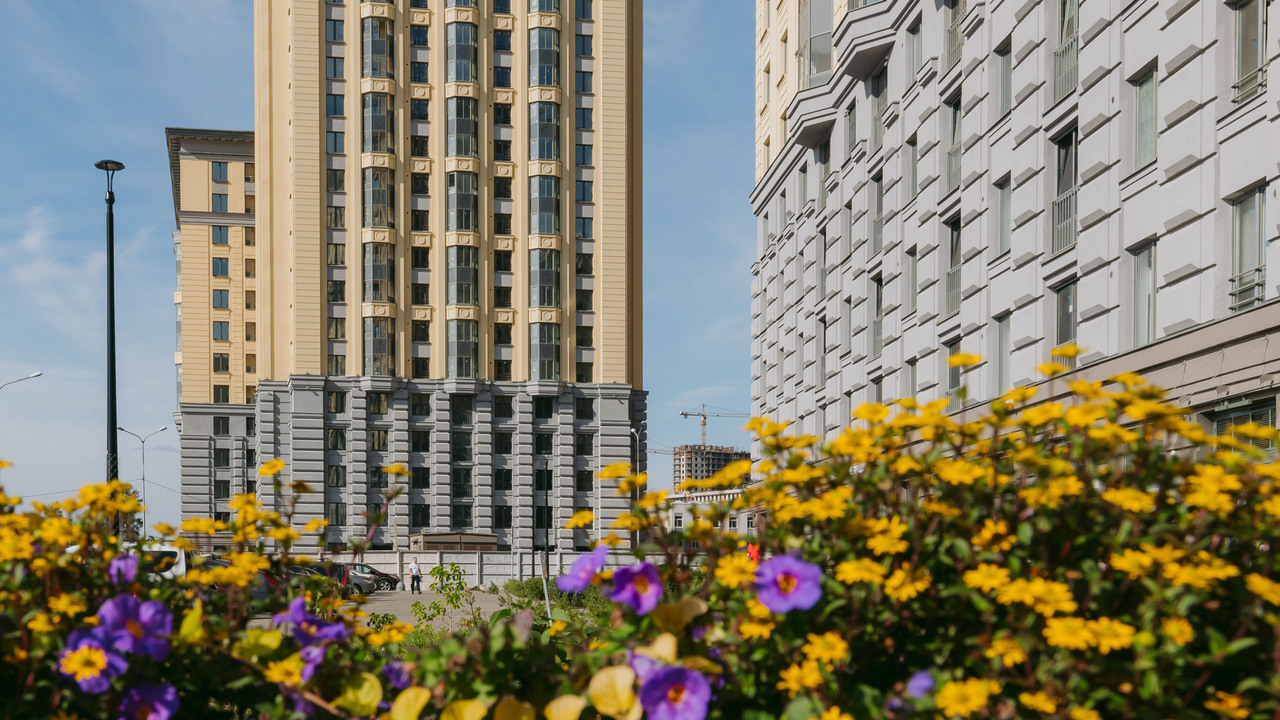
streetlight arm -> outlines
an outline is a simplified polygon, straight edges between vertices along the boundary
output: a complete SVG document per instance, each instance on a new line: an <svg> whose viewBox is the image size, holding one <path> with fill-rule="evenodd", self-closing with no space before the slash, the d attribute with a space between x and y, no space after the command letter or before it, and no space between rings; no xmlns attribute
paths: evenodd
<svg viewBox="0 0 1280 720"><path fill-rule="evenodd" d="M30 375L0 384L0 389L13 384L27 380L36 378L42 376L43 372L35 372Z"/></svg>

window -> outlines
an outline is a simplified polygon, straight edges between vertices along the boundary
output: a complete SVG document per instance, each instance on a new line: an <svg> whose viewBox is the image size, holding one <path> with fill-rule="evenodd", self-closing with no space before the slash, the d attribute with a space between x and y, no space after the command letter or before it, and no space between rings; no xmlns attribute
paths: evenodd
<svg viewBox="0 0 1280 720"><path fill-rule="evenodd" d="M363 226L375 228L395 228L395 189L392 169L387 168L372 167L363 169Z"/></svg>
<svg viewBox="0 0 1280 720"><path fill-rule="evenodd" d="M942 343L944 351L943 356L945 379L945 394L951 401L950 410L959 409L961 401L959 396L961 385L962 368L958 366L952 366L950 359L960 353L960 339Z"/></svg>
<svg viewBox="0 0 1280 720"><path fill-rule="evenodd" d="M386 451L388 448L388 430L384 429L370 429L368 432L368 442L369 450L378 451Z"/></svg>
<svg viewBox="0 0 1280 720"><path fill-rule="evenodd" d="M412 365L411 374L414 379L426 379L430 377L430 357L411 357Z"/></svg>
<svg viewBox="0 0 1280 720"><path fill-rule="evenodd" d="M581 383L589 383L594 382L593 367L593 363L580 361L576 363L575 372L575 381Z"/></svg>
<svg viewBox="0 0 1280 720"><path fill-rule="evenodd" d="M593 185L592 181L577 180L576 183L576 201L582 203L589 203L593 202Z"/></svg>
<svg viewBox="0 0 1280 720"><path fill-rule="evenodd" d="M413 417L422 417L429 416L431 412L431 394L427 393L413 393L410 397L410 415Z"/></svg>
<svg viewBox="0 0 1280 720"><path fill-rule="evenodd" d="M477 26L471 23L455 22L446 25L446 82L477 82L476 66L477 52ZM425 45L425 36L422 41Z"/></svg>
<svg viewBox="0 0 1280 720"><path fill-rule="evenodd" d="M996 229L996 240L995 247L997 255L1008 252L1011 247L1012 224L1010 179L1007 177L995 184L995 203L997 215L995 219Z"/></svg>
<svg viewBox="0 0 1280 720"><path fill-rule="evenodd" d="M251 247L256 245L256 229L253 227L243 227L244 246Z"/></svg>
<svg viewBox="0 0 1280 720"><path fill-rule="evenodd" d="M453 468L451 471L451 493L454 498L467 498L471 497L473 493L471 468Z"/></svg>
<svg viewBox="0 0 1280 720"><path fill-rule="evenodd" d="M1230 309L1234 312L1249 309L1261 303L1265 296L1264 211L1265 186L1247 192L1232 204L1233 259L1233 275L1230 282Z"/></svg>
<svg viewBox="0 0 1280 720"><path fill-rule="evenodd" d="M556 398L552 397L534 397L534 417L538 420L545 420L553 418L555 411L555 406Z"/></svg>
<svg viewBox="0 0 1280 720"><path fill-rule="evenodd" d="M1238 103L1246 101L1260 94L1266 87L1266 65L1265 50L1267 1L1263 0L1246 0L1235 5L1234 10L1236 17L1236 50L1237 82L1232 86L1235 92L1233 101Z"/></svg>
<svg viewBox="0 0 1280 720"><path fill-rule="evenodd" d="M880 357L883 349L883 320L884 316L883 301L883 280L881 275L875 275L870 278L871 285L869 297L870 301L871 321L871 338L870 357ZM803 343L800 348L803 350Z"/></svg>
<svg viewBox="0 0 1280 720"><path fill-rule="evenodd" d="M327 360L327 375L346 375L345 368L346 355L342 355L330 354Z"/></svg>
<svg viewBox="0 0 1280 720"><path fill-rule="evenodd" d="M345 281L335 280L327 280L327 298L330 303L338 303L345 302Z"/></svg>
<svg viewBox="0 0 1280 720"><path fill-rule="evenodd" d="M494 77L493 86L501 88L511 88L511 68L504 66L496 66L493 69Z"/></svg>
<svg viewBox="0 0 1280 720"><path fill-rule="evenodd" d="M344 79L344 58L338 57L326 57L326 78L331 79Z"/></svg>
<svg viewBox="0 0 1280 720"><path fill-rule="evenodd" d="M584 348L590 348L594 346L593 337L594 339L593 328L590 326L576 326L575 343L577 347Z"/></svg>
<svg viewBox="0 0 1280 720"><path fill-rule="evenodd" d="M493 506L493 517L492 526L493 530L506 529L512 528L512 508L509 506ZM496 474L500 471L495 471L495 487L497 481ZM507 473L511 472L508 469Z"/></svg>
<svg viewBox="0 0 1280 720"><path fill-rule="evenodd" d="M510 14L511 8L510 0L493 0L493 12L496 14Z"/></svg>
<svg viewBox="0 0 1280 720"><path fill-rule="evenodd" d="M529 29L529 82L531 87L541 86L560 87L560 38L559 31L553 28L538 28Z"/></svg>
<svg viewBox="0 0 1280 720"><path fill-rule="evenodd" d="M418 305L430 305L430 300L429 294L430 287L428 283L411 283L411 304ZM415 335L415 340L419 339ZM428 340L424 337L423 341Z"/></svg>
<svg viewBox="0 0 1280 720"><path fill-rule="evenodd" d="M451 305L478 305L477 281L478 273L478 248L470 246L449 246L446 251L447 263L447 303Z"/></svg>
<svg viewBox="0 0 1280 720"><path fill-rule="evenodd" d="M230 416L215 416L213 419L213 436L230 436Z"/></svg>
<svg viewBox="0 0 1280 720"><path fill-rule="evenodd" d="M211 212L219 212L224 213L228 212L228 194L213 193L211 201Z"/></svg>
<svg viewBox="0 0 1280 720"><path fill-rule="evenodd" d="M458 171L447 173L447 231L476 232L478 228L477 214L479 205L478 192L478 174L473 172Z"/></svg>
<svg viewBox="0 0 1280 720"><path fill-rule="evenodd" d="M511 154L511 140L494 140L494 161L510 162L512 157Z"/></svg>
<svg viewBox="0 0 1280 720"><path fill-rule="evenodd" d="M1156 81L1154 68L1134 82L1135 106L1134 128L1135 168L1144 167L1156 158Z"/></svg>
<svg viewBox="0 0 1280 720"><path fill-rule="evenodd" d="M534 475L534 487L535 491L551 491L553 482L552 470L544 468L535 468Z"/></svg>
<svg viewBox="0 0 1280 720"><path fill-rule="evenodd" d="M244 278L251 278L255 277L256 271L256 261L253 259L244 259Z"/></svg>
<svg viewBox="0 0 1280 720"><path fill-rule="evenodd" d="M413 452L431 452L431 432L423 430L413 430L410 434L410 450Z"/></svg>
<svg viewBox="0 0 1280 720"><path fill-rule="evenodd" d="M913 26L906 31L906 46L908 66L909 81L914 83L914 79L923 65L923 52L921 34L921 27L919 21Z"/></svg>
<svg viewBox="0 0 1280 720"><path fill-rule="evenodd" d="M212 371L216 373L226 373L230 372L230 355L227 353L214 353L212 357Z"/></svg>
<svg viewBox="0 0 1280 720"><path fill-rule="evenodd" d="M478 365L478 322L474 320L447 320L447 378L476 378Z"/></svg>
<svg viewBox="0 0 1280 720"><path fill-rule="evenodd" d="M212 307L215 309L229 309L229 290L212 290Z"/></svg>
<svg viewBox="0 0 1280 720"><path fill-rule="evenodd" d="M871 254L875 254L879 252L882 246L883 239L884 207L884 193L882 175L877 175L871 178L871 211L872 215Z"/></svg>
<svg viewBox="0 0 1280 720"><path fill-rule="evenodd" d="M331 465L326 467L326 485L329 487L346 487L346 467L339 465Z"/></svg>
<svg viewBox="0 0 1280 720"><path fill-rule="evenodd" d="M245 418L246 428L246 435L253 436L256 434L256 418L253 416L249 416Z"/></svg>
<svg viewBox="0 0 1280 720"><path fill-rule="evenodd" d="M471 425L473 418L473 411L474 399L472 395L459 394L450 397L450 417L452 425Z"/></svg>
<svg viewBox="0 0 1280 720"><path fill-rule="evenodd" d="M345 208L340 206L327 206L326 222L329 229L345 229Z"/></svg>
<svg viewBox="0 0 1280 720"><path fill-rule="evenodd" d="M326 133L326 152L334 154L339 154L345 152L344 134L341 132L335 132L331 131Z"/></svg>
<svg viewBox="0 0 1280 720"><path fill-rule="evenodd" d="M593 116L591 108L575 108L575 128L579 130L591 130L593 127Z"/></svg>
<svg viewBox="0 0 1280 720"><path fill-rule="evenodd" d="M959 218L944 224L947 236L946 247L947 252L946 265L944 308L947 316L957 313L959 309L961 294L961 276L962 250Z"/></svg>
<svg viewBox="0 0 1280 720"><path fill-rule="evenodd" d="M468 431L456 431L451 433L450 457L450 461L456 463L472 461L472 434Z"/></svg>
<svg viewBox="0 0 1280 720"><path fill-rule="evenodd" d="M590 434L576 434L574 437L574 454L580 456L591 456L594 452L594 435Z"/></svg>
<svg viewBox="0 0 1280 720"><path fill-rule="evenodd" d="M211 226L211 239L213 245L229 245L229 228L226 226Z"/></svg>
<svg viewBox="0 0 1280 720"><path fill-rule="evenodd" d="M330 526L339 527L344 527L347 523L347 504L342 502L328 502L326 505L326 520L328 520Z"/></svg>
<svg viewBox="0 0 1280 720"><path fill-rule="evenodd" d="M904 398L914 398L917 388L917 360L907 360L904 366L902 394Z"/></svg>
<svg viewBox="0 0 1280 720"><path fill-rule="evenodd" d="M229 341L229 322L223 321L214 321L212 325L212 333L214 341Z"/></svg>
<svg viewBox="0 0 1280 720"><path fill-rule="evenodd" d="M575 472L575 490L579 492L591 492L594 488L594 478L591 470L579 470Z"/></svg>
<svg viewBox="0 0 1280 720"><path fill-rule="evenodd" d="M411 489L427 489L430 485L430 468L422 467L415 467L411 469Z"/></svg>
<svg viewBox="0 0 1280 720"><path fill-rule="evenodd" d="M914 136L906 142L904 150L904 161L903 174L908 197L915 197L919 194L918 177L918 147L916 138Z"/></svg>
<svg viewBox="0 0 1280 720"><path fill-rule="evenodd" d="M1012 107L1012 61L1011 46L1006 46L995 51L998 79L998 88L997 117L1001 117L1011 111Z"/></svg>
<svg viewBox="0 0 1280 720"><path fill-rule="evenodd" d="M595 407L593 398L575 398L575 419L588 421L595 419Z"/></svg>
<svg viewBox="0 0 1280 720"><path fill-rule="evenodd" d="M498 250L494 252L494 270L498 272L510 272L512 269L512 251Z"/></svg>
<svg viewBox="0 0 1280 720"><path fill-rule="evenodd" d="M329 116L344 116L344 95L328 94L326 97L326 114Z"/></svg>
<svg viewBox="0 0 1280 720"><path fill-rule="evenodd" d="M388 392L369 392L367 395L367 413L374 415L385 415L388 411L390 397Z"/></svg>
<svg viewBox="0 0 1280 720"><path fill-rule="evenodd" d="M578 34L575 38L575 54L580 57L589 57L593 55L592 46L592 36Z"/></svg>
<svg viewBox="0 0 1280 720"><path fill-rule="evenodd" d="M946 184L944 192L949 193L959 188L961 156L962 152L961 137L962 112L959 98L945 103L945 113L948 125L946 129L948 133L946 155Z"/></svg>
<svg viewBox="0 0 1280 720"><path fill-rule="evenodd" d="M589 217L579 217L575 219L575 237L579 239L591 239L594 237L593 232L593 218Z"/></svg>
<svg viewBox="0 0 1280 720"><path fill-rule="evenodd" d="M1076 231L1077 134L1075 130L1071 130L1055 141L1057 161L1056 197L1052 205L1052 252L1056 253L1074 246L1076 241Z"/></svg>
<svg viewBox="0 0 1280 720"><path fill-rule="evenodd" d="M1010 323L1011 315L1005 314L995 319L993 355L994 359L993 378L995 386L995 394L1002 394L1008 391L1012 386L1010 370L1011 356Z"/></svg>
<svg viewBox="0 0 1280 720"><path fill-rule="evenodd" d="M511 42L511 32L508 30L494 30L493 35L493 46L495 51L511 51L512 47Z"/></svg>
<svg viewBox="0 0 1280 720"><path fill-rule="evenodd" d="M856 105L852 103L845 111L845 135L846 151L848 156L852 157L857 144L856 125Z"/></svg>
<svg viewBox="0 0 1280 720"><path fill-rule="evenodd" d="M580 312L592 312L594 308L593 305L593 291L589 289L576 289L576 310Z"/></svg>
<svg viewBox="0 0 1280 720"><path fill-rule="evenodd" d="M1156 303L1157 283L1155 271L1155 242L1150 242L1133 253L1134 270L1134 337L1135 347L1141 347L1154 341L1156 332Z"/></svg>
<svg viewBox="0 0 1280 720"><path fill-rule="evenodd" d="M411 265L412 269L429 269L429 256L430 258L429 248L421 247L413 247L411 254Z"/></svg>
<svg viewBox="0 0 1280 720"><path fill-rule="evenodd" d="M213 387L213 403L218 404L230 404L229 385L215 385Z"/></svg>
<svg viewBox="0 0 1280 720"><path fill-rule="evenodd" d="M327 265L335 267L340 267L345 266L345 245L338 243L326 243L326 257Z"/></svg>
<svg viewBox="0 0 1280 720"><path fill-rule="evenodd" d="M345 318L339 318L331 317L327 319L327 339L332 340L346 340L345 325Z"/></svg>
<svg viewBox="0 0 1280 720"><path fill-rule="evenodd" d="M412 157L429 157L429 137L421 135L410 135L410 153Z"/></svg>
<svg viewBox="0 0 1280 720"><path fill-rule="evenodd" d="M476 99L464 97L449 97L447 101L447 157L478 157L478 147L476 143L478 104Z"/></svg>
<svg viewBox="0 0 1280 720"><path fill-rule="evenodd" d="M343 22L340 20L326 20L325 26L326 30L326 40L330 42L343 42Z"/></svg>
<svg viewBox="0 0 1280 720"><path fill-rule="evenodd" d="M579 275L593 275L593 255L590 253L577 253L575 260L575 272Z"/></svg>
<svg viewBox="0 0 1280 720"><path fill-rule="evenodd" d="M672 519L673 523L673 527L676 529L682 529L684 525L684 515L679 513L673 513Z"/></svg>
<svg viewBox="0 0 1280 720"><path fill-rule="evenodd" d="M554 435L550 433L535 433L534 438L534 453L537 455L547 455L552 453L553 447L553 441Z"/></svg>
<svg viewBox="0 0 1280 720"><path fill-rule="evenodd" d="M552 508L544 506L536 506L534 509L534 529L546 529L550 528L552 521ZM544 471L535 471L535 482L538 473Z"/></svg>
<svg viewBox="0 0 1280 720"><path fill-rule="evenodd" d="M326 449L333 451L341 451L346 449L346 430L342 428L329 428L326 432Z"/></svg>
<svg viewBox="0 0 1280 720"><path fill-rule="evenodd" d="M581 20L588 20L592 19L592 0L575 0L575 18Z"/></svg>
<svg viewBox="0 0 1280 720"><path fill-rule="evenodd" d="M538 248L530 250L530 298L529 302L531 307L557 308L561 306L560 287L561 282L560 261L560 250Z"/></svg>
<svg viewBox="0 0 1280 720"><path fill-rule="evenodd" d="M577 144L575 147L575 164L579 166L593 166L593 146L588 144Z"/></svg>
<svg viewBox="0 0 1280 720"><path fill-rule="evenodd" d="M589 93L593 92L593 73L588 71L575 71L575 91L579 93Z"/></svg>
<svg viewBox="0 0 1280 720"><path fill-rule="evenodd" d="M414 83L425 83L429 82L429 63L421 61L410 61L410 81Z"/></svg>
<svg viewBox="0 0 1280 720"><path fill-rule="evenodd" d="M532 102L529 107L529 138L530 160L547 160L556 161L560 160L560 107L558 103L550 102Z"/></svg>
<svg viewBox="0 0 1280 720"><path fill-rule="evenodd" d="M494 296L493 305L498 308L508 308L512 307L512 296L511 287L507 286L495 286L493 289Z"/></svg>
<svg viewBox="0 0 1280 720"><path fill-rule="evenodd" d="M1253 403L1246 407L1214 414L1212 419L1214 435L1229 436L1242 443L1251 444L1269 453L1273 453L1275 448L1274 440L1266 438L1256 438L1237 431L1237 427L1251 423L1258 426L1271 428L1275 427L1276 402L1274 398Z"/></svg>
<svg viewBox="0 0 1280 720"><path fill-rule="evenodd" d="M495 125L512 125L512 105L505 103L496 103L494 106L494 121Z"/></svg>
<svg viewBox="0 0 1280 720"><path fill-rule="evenodd" d="M411 210L411 230L415 232L424 232L429 230L429 211L425 210Z"/></svg>
<svg viewBox="0 0 1280 720"><path fill-rule="evenodd" d="M429 43L429 28L426 26L411 25L410 28L411 47L427 47Z"/></svg>
<svg viewBox="0 0 1280 720"><path fill-rule="evenodd" d="M1073 280L1054 289L1055 301L1055 348L1075 341L1077 336L1077 314L1076 281Z"/></svg>
<svg viewBox="0 0 1280 720"><path fill-rule="evenodd" d="M430 505L417 503L410 504L410 526L417 528L430 527Z"/></svg>
<svg viewBox="0 0 1280 720"><path fill-rule="evenodd" d="M410 101L410 119L414 121L428 121L430 117L429 109L430 107L428 100L415 99Z"/></svg>
<svg viewBox="0 0 1280 720"><path fill-rule="evenodd" d="M363 302L394 302L395 256L395 246L388 243L365 243L363 247Z"/></svg>
<svg viewBox="0 0 1280 720"><path fill-rule="evenodd" d="M911 248L905 251L906 259L903 270L903 288L902 293L904 310L906 314L916 312L918 304L918 252L916 248Z"/></svg>
<svg viewBox="0 0 1280 720"><path fill-rule="evenodd" d="M509 396L498 395L493 397L493 413L495 418L502 419L507 419L513 417L514 413L513 399Z"/></svg>
<svg viewBox="0 0 1280 720"><path fill-rule="evenodd" d="M529 12L545 12L558 14L560 11L560 0L529 0Z"/></svg>
<svg viewBox="0 0 1280 720"><path fill-rule="evenodd" d="M211 162L211 179L214 181L227 181L227 170L228 164L225 162Z"/></svg>
<svg viewBox="0 0 1280 720"><path fill-rule="evenodd" d="M326 394L326 412L334 414L341 414L346 412L346 393L342 391L328 391Z"/></svg>

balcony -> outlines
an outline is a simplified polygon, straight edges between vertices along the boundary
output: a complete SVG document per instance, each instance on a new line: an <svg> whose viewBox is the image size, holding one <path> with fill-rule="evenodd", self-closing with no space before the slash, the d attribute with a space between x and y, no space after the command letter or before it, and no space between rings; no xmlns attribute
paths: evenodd
<svg viewBox="0 0 1280 720"><path fill-rule="evenodd" d="M1052 235L1051 254L1055 255L1072 247L1076 244L1077 232L1077 194L1078 188L1073 187L1060 195L1052 202Z"/></svg>
<svg viewBox="0 0 1280 720"><path fill-rule="evenodd" d="M1262 304L1265 296L1265 265L1241 273L1232 278L1230 282L1230 309L1232 313L1240 312L1251 309Z"/></svg>
<svg viewBox="0 0 1280 720"><path fill-rule="evenodd" d="M1055 104L1076 91L1078 84L1078 47L1079 43L1078 34L1073 34L1061 44L1054 54L1054 100Z"/></svg>
<svg viewBox="0 0 1280 720"><path fill-rule="evenodd" d="M961 146L958 141L947 151L947 168L945 194L949 194L959 188L961 158L962 152Z"/></svg>
<svg viewBox="0 0 1280 720"><path fill-rule="evenodd" d="M960 1L952 11L952 15L946 31L946 52L945 57L947 70L953 67L961 60L963 45L963 35L961 26L966 6Z"/></svg>
<svg viewBox="0 0 1280 720"><path fill-rule="evenodd" d="M869 356L872 358L878 358L882 355L883 349L883 315L878 315L873 318L871 325L870 351Z"/></svg>
<svg viewBox="0 0 1280 720"><path fill-rule="evenodd" d="M871 155L877 152L882 148L885 128L883 116L881 112L874 112L872 120L871 147ZM877 106L880 101L877 100Z"/></svg>
<svg viewBox="0 0 1280 720"><path fill-rule="evenodd" d="M1234 92L1233 103L1239 104L1245 102L1262 93L1266 87L1266 74L1267 66L1263 65L1256 70L1246 75L1232 86Z"/></svg>
<svg viewBox="0 0 1280 720"><path fill-rule="evenodd" d="M958 313L960 306L961 293L960 289L961 277L961 269L959 265L946 270L945 293L945 312L944 317L950 317Z"/></svg>
<svg viewBox="0 0 1280 720"><path fill-rule="evenodd" d="M874 255L879 253L883 246L883 239L884 219L883 214L879 214L874 217L872 222L871 245L870 254Z"/></svg>

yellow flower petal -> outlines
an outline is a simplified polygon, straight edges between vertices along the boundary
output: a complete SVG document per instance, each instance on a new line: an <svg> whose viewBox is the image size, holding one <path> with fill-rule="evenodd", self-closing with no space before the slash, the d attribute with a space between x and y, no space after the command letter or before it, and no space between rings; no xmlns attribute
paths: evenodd
<svg viewBox="0 0 1280 720"><path fill-rule="evenodd" d="M586 700L580 696L574 695L563 695L553 700L546 705L543 712L547 720L577 720L586 704Z"/></svg>
<svg viewBox="0 0 1280 720"><path fill-rule="evenodd" d="M634 691L635 673L629 666L611 666L602 669L593 676L588 686L588 696L594 708L602 714L616 718L624 718L636 703L636 696Z"/></svg>

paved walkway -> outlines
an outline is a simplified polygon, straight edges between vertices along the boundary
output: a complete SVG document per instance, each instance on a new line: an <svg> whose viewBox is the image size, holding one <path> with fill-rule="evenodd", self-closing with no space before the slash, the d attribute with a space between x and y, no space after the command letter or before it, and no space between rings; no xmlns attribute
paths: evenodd
<svg viewBox="0 0 1280 720"><path fill-rule="evenodd" d="M412 594L406 590L392 590L390 591L378 591L367 597L367 602L362 609L369 613L389 613L395 615L399 621L414 624L414 619L411 609L414 602L419 601L428 606L437 596L433 593L425 590L420 594ZM482 618L487 620L490 615L501 608L498 595L478 590L472 592ZM438 619L434 624L438 627L445 627L449 620L458 620L465 616L465 610L455 611L445 618Z"/></svg>

